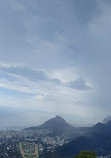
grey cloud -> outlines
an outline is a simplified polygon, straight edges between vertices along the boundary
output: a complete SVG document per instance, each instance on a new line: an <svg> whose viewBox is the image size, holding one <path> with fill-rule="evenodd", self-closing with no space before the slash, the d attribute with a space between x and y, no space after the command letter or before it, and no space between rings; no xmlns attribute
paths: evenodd
<svg viewBox="0 0 111 158"><path fill-rule="evenodd" d="M85 37L86 31L83 35L78 25L77 19L80 19L81 23L86 22L85 17L91 20L91 16L95 13L94 9L96 5L97 0L96 1L80 0L79 1L75 0L72 3L72 0L66 1L68 0L60 0L54 1L48 0L47 2L43 1L29 2L25 0L23 1L16 1L27 8L28 13L23 13L23 11L21 15L21 10L17 12L12 12L14 17L9 15L5 14L5 18L15 21L16 19L16 25L19 26L18 34L14 33L11 26L10 30L11 34L10 36L5 30L4 32L6 39L10 37L13 40L12 35L16 35L17 42L14 37L13 41L15 44L11 43L12 40L8 40L8 43L4 44L8 46L3 48L4 43L3 42L3 38L1 38L1 41L3 49L0 51L1 57L1 61L15 62L20 62L27 63L27 62L31 65L35 65L39 67L63 67L71 65L71 58L73 63L77 63L79 57L74 53L82 50L81 43L85 43L78 38ZM35 41L36 48L33 44L31 45L27 42L25 42L29 40L27 39L34 36L39 40ZM24 29L25 34L20 31L23 30L24 21L28 27L31 25L30 30ZM62 37L62 40L58 39L58 35ZM34 40L31 38L32 43L34 43ZM63 41L66 39L69 43ZM11 0L15 3L17 3L13 0ZM19 17L20 18L16 18L16 16ZM81 25L81 29L82 27L84 25ZM10 7L7 9L10 10ZM13 17L14 19L10 19ZM10 23L6 24L6 26ZM21 21L21 26L20 24Z"/></svg>
<svg viewBox="0 0 111 158"><path fill-rule="evenodd" d="M80 79L75 80L70 82L68 85L69 87L79 90L88 90L92 88L88 86L85 80L84 80L80 78Z"/></svg>
<svg viewBox="0 0 111 158"><path fill-rule="evenodd" d="M0 41L0 61L5 62L18 63L22 63L25 65L30 65L38 69L39 68L44 70L49 68L50 70L57 69L73 68L77 67L78 71L76 76L81 76L81 78L89 78L92 82L96 88L91 91L94 94L87 93L87 95L84 102L81 101L81 97L79 103L85 106L88 105L88 107L93 106L97 108L101 108L101 115L105 114L110 115L111 107L110 109L111 97L111 46L110 42L111 36L111 19L110 21L111 13L111 1L109 0L60 0L52 1L54 0L40 1L42 0L34 1L29 1L25 0L21 1L17 0L21 5L25 5L27 11L28 12L24 13L19 10L20 9L12 11L11 6L7 5L7 2L3 1L0 1L1 24L0 34L1 32ZM7 73L19 74L28 78L35 81L41 80L44 81L49 81L59 83L60 81L56 79L50 79L44 72L37 70L37 71L19 67L17 68L8 69L1 70ZM86 81L82 79L78 79L78 80L70 82L67 86L74 89L83 90L87 90L92 88L88 86ZM28 27L24 27L24 21ZM6 74L4 78L9 78ZM32 43L27 42L27 40L31 41ZM98 109L98 113L100 116L100 112ZM16 3L15 0L12 1ZM34 39L30 37L35 37ZM59 105L60 103L56 103Z"/></svg>
<svg viewBox="0 0 111 158"><path fill-rule="evenodd" d="M102 2L105 3L109 5L110 5L111 1L110 0L106 0Z"/></svg>
<svg viewBox="0 0 111 158"><path fill-rule="evenodd" d="M74 9L74 13L75 13L78 20L80 24L82 24L81 26L83 27L83 23L84 24L88 24L91 19L95 16L100 13L100 11L98 7L98 0L88 1L90 0L83 0L85 1L81 0L72 0L73 5Z"/></svg>
<svg viewBox="0 0 111 158"><path fill-rule="evenodd" d="M0 71L1 70L4 72L13 74L22 75L20 76L25 77L31 80L36 81L48 81L53 82L58 84L61 82L57 79L51 79L46 75L44 71L40 70L32 69L27 67L19 66L13 66L6 68L4 67L0 67Z"/></svg>

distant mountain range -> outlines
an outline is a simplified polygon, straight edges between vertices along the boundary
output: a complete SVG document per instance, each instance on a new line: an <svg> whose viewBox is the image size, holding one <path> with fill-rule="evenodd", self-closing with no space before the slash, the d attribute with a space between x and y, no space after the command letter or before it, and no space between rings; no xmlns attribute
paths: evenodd
<svg viewBox="0 0 111 158"><path fill-rule="evenodd" d="M99 123L92 127L85 128L83 129L84 131L84 136L81 136L76 138L72 141L67 144L66 144L61 147L57 148L56 152L54 153L58 154L63 153L61 154L70 155L74 155L78 154L81 150L89 150L93 151L94 150L96 151L98 155L106 155L111 154L111 121L110 121L105 124Z"/></svg>
<svg viewBox="0 0 111 158"><path fill-rule="evenodd" d="M39 126L35 127L36 126L27 128L24 130L29 130L44 129L49 129L53 130L53 134L56 135L60 135L66 133L75 133L76 130L77 129L65 121L62 117L58 116L57 116L54 118L50 119L43 124Z"/></svg>
<svg viewBox="0 0 111 158"><path fill-rule="evenodd" d="M111 120L111 116L106 116L108 117L104 118L103 123L106 123Z"/></svg>
<svg viewBox="0 0 111 158"><path fill-rule="evenodd" d="M67 155L65 156L71 155L69 156L78 154L81 150L94 150L96 151L98 155L106 155L111 154L111 120L106 123L98 123L95 125L91 127L84 127L76 128L71 125L64 120L64 119L59 116L55 116L57 117L51 119L47 121L43 124L39 126L35 127L26 128L25 130L29 130L44 129L51 129L54 131L54 135L60 135L66 133L70 133L72 134L74 139L68 143L62 146L63 147L58 147L55 152L56 153L52 153L52 155L48 154L48 158L53 157L55 156L53 155ZM57 156L55 157L57 158Z"/></svg>

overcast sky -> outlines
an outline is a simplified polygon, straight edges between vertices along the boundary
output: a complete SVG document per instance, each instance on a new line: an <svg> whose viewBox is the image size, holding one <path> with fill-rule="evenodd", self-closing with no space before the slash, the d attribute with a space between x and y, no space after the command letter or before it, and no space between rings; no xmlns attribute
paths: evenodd
<svg viewBox="0 0 111 158"><path fill-rule="evenodd" d="M79 125L92 124L102 120L106 116L111 114L111 0L15 0L1 0L0 3L0 106L5 108L5 112L9 106L14 114L13 110L18 109L25 113L27 109L27 113L26 117L30 115L29 124L38 124L58 114L62 116L73 124ZM12 116L15 118L18 116Z"/></svg>

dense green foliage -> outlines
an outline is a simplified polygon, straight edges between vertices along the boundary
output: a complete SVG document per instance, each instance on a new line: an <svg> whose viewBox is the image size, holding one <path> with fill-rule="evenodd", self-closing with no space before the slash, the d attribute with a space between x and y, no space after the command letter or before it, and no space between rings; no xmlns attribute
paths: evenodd
<svg viewBox="0 0 111 158"><path fill-rule="evenodd" d="M86 151L82 151L74 158L97 158L97 156L95 152Z"/></svg>

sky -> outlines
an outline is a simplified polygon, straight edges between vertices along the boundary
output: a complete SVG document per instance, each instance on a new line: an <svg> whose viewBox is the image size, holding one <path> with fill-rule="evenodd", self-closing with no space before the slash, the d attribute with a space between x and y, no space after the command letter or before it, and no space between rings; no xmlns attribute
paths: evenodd
<svg viewBox="0 0 111 158"><path fill-rule="evenodd" d="M46 120L57 115L59 115L75 126L81 126L90 125L103 120L106 117L111 115L111 45L110 41L111 37L111 1L109 0L50 0L4 0L0 2L0 107L2 115L0 115L0 119L3 120L0 126L16 126L22 126L37 125L42 123ZM7 120L10 120L8 125Z"/></svg>

